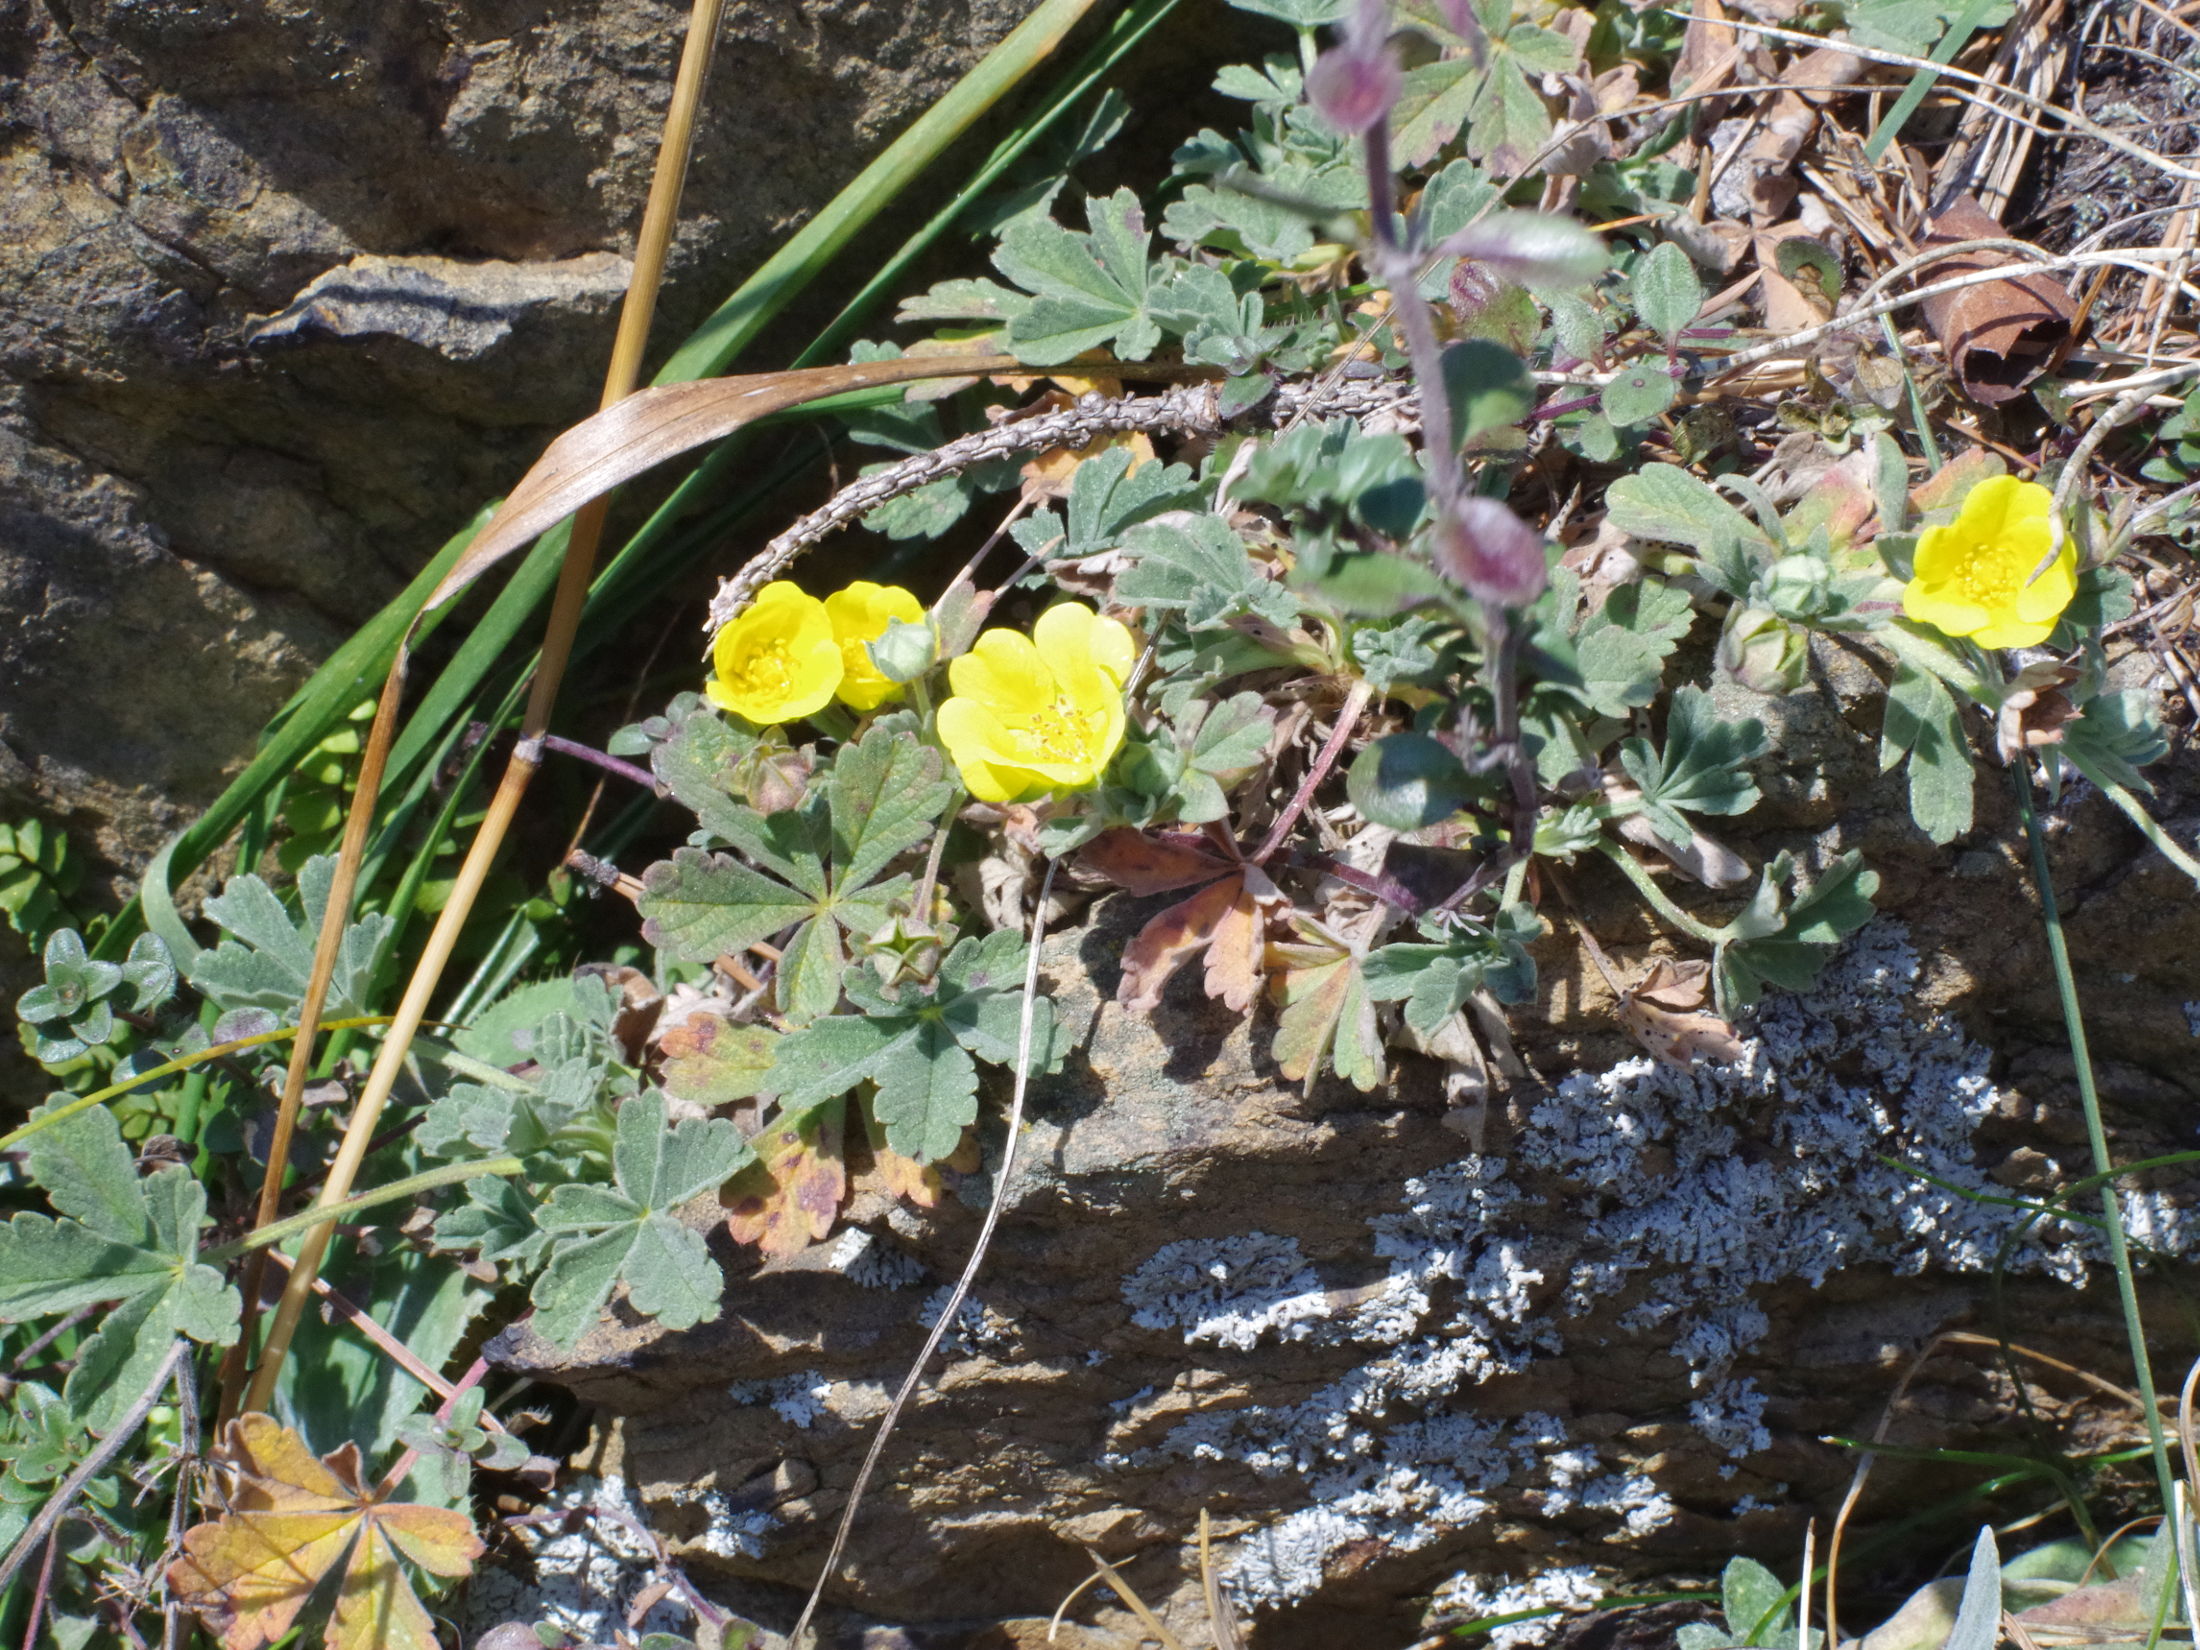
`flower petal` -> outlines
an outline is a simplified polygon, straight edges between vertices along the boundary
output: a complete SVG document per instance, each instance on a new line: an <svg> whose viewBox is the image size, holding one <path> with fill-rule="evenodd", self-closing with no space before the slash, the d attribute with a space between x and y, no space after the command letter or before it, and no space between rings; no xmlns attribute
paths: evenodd
<svg viewBox="0 0 2200 1650"><path fill-rule="evenodd" d="M980 700L1007 714L1035 715L1051 706L1055 693L1054 677L1030 639L1014 631L996 628L984 632L969 651L949 664L949 680L954 694Z"/></svg>

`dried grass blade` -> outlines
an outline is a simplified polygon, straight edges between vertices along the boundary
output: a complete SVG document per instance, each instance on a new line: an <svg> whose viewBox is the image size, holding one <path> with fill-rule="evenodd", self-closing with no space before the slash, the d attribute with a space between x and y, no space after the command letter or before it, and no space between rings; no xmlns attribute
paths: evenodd
<svg viewBox="0 0 2200 1650"><path fill-rule="evenodd" d="M1016 369L1013 357L975 355L817 367L660 386L628 396L564 432L549 446L426 600L424 614L443 605L504 557L626 481L671 458L729 434L765 416L848 391L936 378L966 376Z"/></svg>

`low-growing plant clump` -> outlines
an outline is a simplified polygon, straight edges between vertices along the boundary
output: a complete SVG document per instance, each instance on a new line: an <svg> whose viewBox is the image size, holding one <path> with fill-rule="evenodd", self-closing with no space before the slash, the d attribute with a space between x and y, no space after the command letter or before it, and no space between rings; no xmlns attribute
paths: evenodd
<svg viewBox="0 0 2200 1650"><path fill-rule="evenodd" d="M41 948L45 982L15 1003L26 1049L56 1086L6 1134L15 1214L0 1231L0 1313L12 1371L0 1506L11 1632L68 1645L206 1634L233 1650L315 1635L344 1650L436 1643L435 1596L558 1471L549 1420L485 1397L487 1335L514 1323L569 1349L615 1311L683 1330L718 1318L728 1285L693 1208L711 1198L742 1253L781 1263L832 1237L859 1185L926 1208L974 1178L1006 1097L1011 1146L1027 1083L1076 1057L1038 985L1035 940L1099 893L1165 896L1123 952L1118 1002L1140 1014L1189 989L1246 1017L1289 1082L1380 1094L1404 1061L1433 1061L1461 1115L1526 1079L1507 1028L1539 1000L1537 956L1579 948L1647 1056L1679 1071L1734 1062L1768 992L1802 993L1875 912L1866 854L1761 853L1749 827L1774 738L1750 706L1816 689L1829 649L1869 663L1879 765L1902 772L1914 831L1945 846L1979 829L1981 785L2013 782L2044 880L2035 797L2090 786L2197 884L2200 860L2148 811L2165 703L2128 644L2172 650L2191 609L2182 408L2107 469L2107 439L2200 365L2137 368L2116 348L2033 347L1996 312L1902 331L1920 301L2033 294L2062 270L2158 269L2142 248L2048 256L1989 222L1957 233L1865 163L1904 148L1836 118L2006 16L1882 3L1806 6L1773 28L1660 11L1482 0L1231 0L1288 47L1217 76L1243 124L1189 136L1157 187L1081 196L1064 183L1125 117L1114 93L1093 104L1068 158L993 214L990 268L902 298L893 343L855 344L846 367L649 389L568 435L439 573L429 607L622 479L742 423L744 396L784 411L827 396L852 441L893 452L758 551L719 591L704 674L597 750L547 733L540 687L503 787L482 797L483 741L428 731L384 781L405 657L369 726L356 675L319 696L325 726L251 812L239 864L193 930L174 909L165 855L134 918L78 922L58 837L27 824L0 838L0 910ZM1964 1585L1916 1595L1914 1644L1990 1645L2004 1607L2042 1621L2177 1619L2190 1514L2175 1510L2141 1554L2067 1541L2003 1569L1988 1535ZM532 900L481 894L520 785L561 752L594 761L635 803ZM1715 1622L1681 1627L1683 1646L1811 1644L1811 1589L1738 1559ZM2174 1496L2105 1136L2087 1086L2098 1216L2044 1203L2042 1232L2098 1225L2122 1287L2163 1496ZM1615 875L1667 942L1645 970L1612 961L1572 890ZM871 579L813 580L801 555L856 524L889 543L956 546L964 565L895 552ZM574 887L632 902L627 933L575 971ZM1534 1594L1454 1588L1451 1624L1601 1596L1575 1581ZM697 1644L749 1639L669 1561L650 1604L682 1603ZM487 822L461 870L449 860L466 820ZM1804 154L1871 179L1854 197Z"/></svg>

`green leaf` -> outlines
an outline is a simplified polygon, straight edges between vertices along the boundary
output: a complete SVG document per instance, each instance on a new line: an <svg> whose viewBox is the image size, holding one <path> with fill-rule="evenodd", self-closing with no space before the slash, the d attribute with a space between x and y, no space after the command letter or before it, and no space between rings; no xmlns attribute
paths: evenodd
<svg viewBox="0 0 2200 1650"><path fill-rule="evenodd" d="M943 778L939 751L881 726L873 726L858 743L841 748L825 786L832 827L832 847L836 888L845 891L866 886L898 856L928 839L954 788Z"/></svg>
<svg viewBox="0 0 2200 1650"><path fill-rule="evenodd" d="M1730 816L1750 810L1762 794L1745 768L1771 748L1764 726L1753 717L1731 722L1720 719L1709 694L1691 684L1678 690L1671 700L1663 745L1655 751L1645 739L1626 739L1620 749L1622 764L1641 790L1644 811L1661 836L1676 844L1687 844L1693 833L1680 812Z"/></svg>
<svg viewBox="0 0 2200 1650"><path fill-rule="evenodd" d="M687 1119L667 1129L663 1096L644 1092L620 1107L613 1158L614 1187L571 1184L555 1187L537 1220L551 1241L550 1260L532 1289L535 1331L560 1348L569 1348L595 1323L614 1286L623 1281L634 1309L678 1331L716 1318L724 1282L701 1236L673 1217L680 1205L718 1186L755 1157L736 1128L724 1120Z"/></svg>
<svg viewBox="0 0 2200 1650"><path fill-rule="evenodd" d="M2079 718L2064 728L2060 750L2096 784L2104 780L2144 794L2154 788L2139 770L2166 756L2168 747L2150 696L2137 690L2101 694L2086 702Z"/></svg>
<svg viewBox="0 0 2200 1650"><path fill-rule="evenodd" d="M1788 891L1797 871L1793 855L1784 851L1764 868L1748 905L1720 933L1715 954L1722 1014L1755 1004L1767 983L1798 991L1810 988L1836 944L1872 918L1871 897L1878 885L1877 874L1863 867L1861 852L1851 851L1830 864L1806 891L1790 903Z"/></svg>
<svg viewBox="0 0 2200 1650"><path fill-rule="evenodd" d="M79 1349L63 1397L94 1432L107 1432L142 1391L177 1334L220 1346L235 1340L241 1301L217 1269L197 1263L198 1236L207 1223L205 1190L185 1167L171 1165L141 1179L111 1111L93 1107L45 1128L26 1146L26 1166L61 1218L21 1212L0 1228L0 1321L18 1322L110 1302Z"/></svg>
<svg viewBox="0 0 2200 1650"><path fill-rule="evenodd" d="M1751 1558L1739 1557L1730 1560L1721 1577L1722 1606L1729 1629L1741 1645L1791 1645L1793 1633L1781 1634L1786 1622L1785 1588L1771 1571Z"/></svg>
<svg viewBox="0 0 2200 1650"><path fill-rule="evenodd" d="M886 924L913 887L906 875L877 880L894 860L928 840L950 794L937 751L907 737L899 728L876 723L859 743L843 746L822 782L803 805L767 816L731 809L717 822L739 849L785 878L784 882L733 857L684 848L646 869L638 904L647 941L688 961L706 962L789 929L774 988L781 1011L798 1024L828 1013L838 1004L845 958L842 934L865 940Z"/></svg>
<svg viewBox="0 0 2200 1650"><path fill-rule="evenodd" d="M905 983L895 998L883 997L859 969L850 974L850 989L863 1013L822 1018L779 1040L768 1085L780 1091L780 1117L794 1117L870 1081L877 1085L876 1113L894 1151L924 1162L950 1155L976 1112L976 1072L971 1056L1004 1066L1014 1063L1021 1021L1024 942L1014 931L998 931L982 940L965 937L948 953L931 985ZM1064 1054L1047 1000L1033 1003L1033 1070L1055 1070Z"/></svg>
<svg viewBox="0 0 2200 1650"><path fill-rule="evenodd" d="M1620 718L1653 702L1661 685L1664 663L1694 624L1694 609L1686 592L1661 580L1646 578L1612 588L1596 612L1585 617L1575 637L1577 665L1589 705L1600 714Z"/></svg>
<svg viewBox="0 0 2200 1650"><path fill-rule="evenodd" d="M1421 830L1455 816L1471 803L1474 790L1457 754L1427 734L1404 732L1387 735L1369 744L1357 755L1347 775L1347 794L1354 807L1371 823L1400 831Z"/></svg>
<svg viewBox="0 0 2200 1650"><path fill-rule="evenodd" d="M1455 438L1464 443L1489 430L1511 426L1523 419L1534 403L1534 388L1527 367L1516 354L1489 340L1473 339L1447 346L1441 357L1445 393L1451 405Z"/></svg>
<svg viewBox="0 0 2200 1650"><path fill-rule="evenodd" d="M1529 77L1569 72L1579 67L1579 51L1567 37L1515 18L1510 0L1474 0L1485 38L1484 51L1477 53L1444 25L1435 6L1417 5L1405 8L1415 24L1440 42L1447 53L1444 59L1406 71L1402 94L1392 113L1394 152L1407 167L1424 166L1465 125L1465 149L1475 160L1494 161L1500 171L1515 171L1553 134L1550 112Z"/></svg>
<svg viewBox="0 0 2200 1650"><path fill-rule="evenodd" d="M1643 360L1622 368L1599 391L1599 408L1614 427L1623 428L1648 424L1671 407L1677 397L1678 385L1662 360Z"/></svg>
<svg viewBox="0 0 2200 1650"><path fill-rule="evenodd" d="M1704 574L1732 596L1745 597L1760 565L1777 552L1762 528L1690 473L1674 465L1647 465L1637 472L1614 479L1607 493L1607 516L1616 526L1641 539L1686 545L1697 552Z"/></svg>
<svg viewBox="0 0 2200 1650"><path fill-rule="evenodd" d="M1295 621L1299 610L1286 589L1255 566L1241 539L1224 518L1202 514L1183 522L1151 522L1130 531L1122 543L1134 562L1117 580L1116 595L1125 604L1183 612L1185 624L1194 629L1217 626L1240 613L1250 614L1285 629Z"/></svg>
<svg viewBox="0 0 2200 1650"><path fill-rule="evenodd" d="M1044 217L1023 217L1007 226L994 257L995 267L1036 299L1009 322L1007 345L1020 360L1042 365L1060 364L1087 350L1110 342L1123 360L1145 360L1162 337L1159 328L1146 311L1150 274L1147 262L1148 233L1136 196L1126 187L1108 198L1087 200L1089 233L1076 234Z"/></svg>
<svg viewBox="0 0 2200 1650"><path fill-rule="evenodd" d="M1981 1525L1954 1624L1942 1650L1993 1650L2001 1642L2003 1611L2001 1567L1992 1526Z"/></svg>
<svg viewBox="0 0 2200 1650"><path fill-rule="evenodd" d="M1350 0L1227 0L1234 9L1275 19L1302 31L1340 21L1349 9Z"/></svg>
<svg viewBox="0 0 2200 1650"><path fill-rule="evenodd" d="M1830 305L1838 304L1842 286L1842 269L1837 255L1822 242L1806 236L1793 235L1782 239L1776 246L1776 265L1780 275L1799 286L1814 290Z"/></svg>
<svg viewBox="0 0 2200 1650"><path fill-rule="evenodd" d="M1631 297L1639 319L1671 348L1675 346L1683 329L1693 325L1704 303L1704 289L1691 260L1677 244L1662 241L1638 265L1630 281Z"/></svg>
<svg viewBox="0 0 2200 1650"><path fill-rule="evenodd" d="M1281 1073L1311 1091L1325 1066L1364 1093L1380 1086L1384 1071L1382 1045L1360 953L1331 944L1286 944L1271 951L1284 965L1275 977L1280 1008L1272 1050Z"/></svg>
<svg viewBox="0 0 2200 1650"><path fill-rule="evenodd" d="M1899 663L1886 700L1880 755L1882 772L1908 757L1908 796L1913 819L1935 844L1946 844L1971 829L1974 816L1975 771L1956 700L1938 678L1905 662Z"/></svg>
<svg viewBox="0 0 2200 1650"><path fill-rule="evenodd" d="M1062 515L1048 509L1017 522L1010 533L1028 553L1056 559L1082 559L1116 548L1128 529L1167 511L1195 507L1201 496L1189 466L1151 462L1132 468L1137 457L1129 447L1111 447L1076 465Z"/></svg>
<svg viewBox="0 0 2200 1650"><path fill-rule="evenodd" d="M231 936L199 955L190 972L191 984L225 1008L258 1007L294 1018L308 983L336 864L334 856L315 856L301 868L297 879L303 914L296 919L262 879L251 873L231 879L222 894L206 902L205 912ZM354 1017L372 1013L372 986L379 954L393 926L386 914L370 913L348 925L341 944L324 1011L329 1018Z"/></svg>

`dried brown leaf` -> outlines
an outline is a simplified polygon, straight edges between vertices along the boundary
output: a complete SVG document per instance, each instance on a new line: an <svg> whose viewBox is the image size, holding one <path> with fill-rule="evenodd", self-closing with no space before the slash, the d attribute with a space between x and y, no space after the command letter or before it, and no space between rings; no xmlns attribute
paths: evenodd
<svg viewBox="0 0 2200 1650"><path fill-rule="evenodd" d="M1660 957L1640 983L1619 993L1618 1016L1630 1035L1658 1060L1686 1070L1700 1058L1723 1064L1740 1058L1744 1050L1731 1025L1715 1014L1701 1010L1710 978L1710 965L1701 959L1678 963Z"/></svg>
<svg viewBox="0 0 2200 1650"><path fill-rule="evenodd" d="M2041 273L1969 286L1923 301L1926 322L1946 354L1953 376L1968 397L1985 405L1998 405L2019 396L2071 340L2076 303L2063 284ZM1963 195L1932 221L1926 247L2008 236L2008 230L1971 195ZM1980 251L1937 262L1925 274L1935 282L2016 262L2014 255L1997 251Z"/></svg>
<svg viewBox="0 0 2200 1650"><path fill-rule="evenodd" d="M1160 835L1124 826L1101 832L1078 856L1081 867L1134 894L1147 895L1177 890L1220 877L1234 869L1234 863L1202 838L1176 834Z"/></svg>

